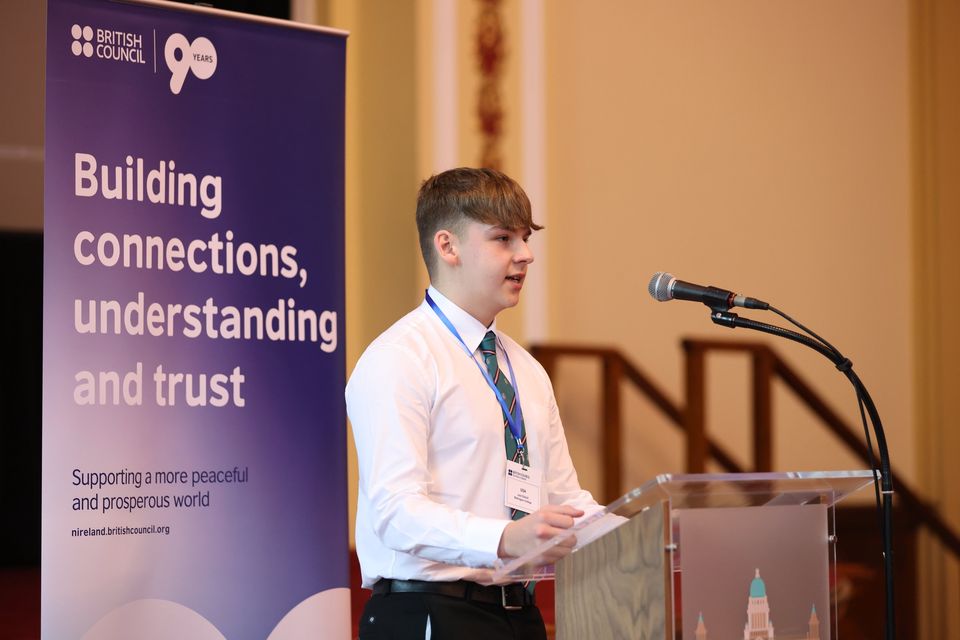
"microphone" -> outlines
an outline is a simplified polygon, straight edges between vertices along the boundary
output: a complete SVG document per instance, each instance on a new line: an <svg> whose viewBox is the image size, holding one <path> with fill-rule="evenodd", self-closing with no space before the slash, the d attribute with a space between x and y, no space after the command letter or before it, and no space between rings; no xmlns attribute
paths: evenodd
<svg viewBox="0 0 960 640"><path fill-rule="evenodd" d="M655 300L663 302L675 299L700 302L713 309L718 307L726 310L732 307L767 310L770 306L766 302L712 286L706 287L676 279L672 274L664 272L657 272L652 277L648 286L648 291Z"/></svg>

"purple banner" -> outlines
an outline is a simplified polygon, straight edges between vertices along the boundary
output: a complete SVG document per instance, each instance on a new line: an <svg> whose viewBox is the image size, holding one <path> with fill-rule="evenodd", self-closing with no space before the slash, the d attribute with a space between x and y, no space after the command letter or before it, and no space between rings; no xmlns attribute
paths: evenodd
<svg viewBox="0 0 960 640"><path fill-rule="evenodd" d="M349 614L344 383L344 243L343 198L345 35L176 5L121 3L97 0L48 0L44 256L42 632L43 638L253 638L349 637Z"/></svg>

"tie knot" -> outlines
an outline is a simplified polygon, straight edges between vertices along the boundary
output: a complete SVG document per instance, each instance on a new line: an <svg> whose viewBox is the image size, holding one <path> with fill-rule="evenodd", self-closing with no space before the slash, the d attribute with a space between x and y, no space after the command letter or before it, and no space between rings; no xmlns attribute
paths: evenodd
<svg viewBox="0 0 960 640"><path fill-rule="evenodd" d="M493 352L495 355L496 349L496 334L492 331L488 331L485 335L480 344L481 351L488 352Z"/></svg>

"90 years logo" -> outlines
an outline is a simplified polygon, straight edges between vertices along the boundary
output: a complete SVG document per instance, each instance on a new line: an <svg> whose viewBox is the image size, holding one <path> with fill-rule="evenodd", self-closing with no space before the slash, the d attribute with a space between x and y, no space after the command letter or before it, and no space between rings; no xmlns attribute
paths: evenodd
<svg viewBox="0 0 960 640"><path fill-rule="evenodd" d="M191 43L181 33L175 33L167 38L164 50L165 61L172 74L170 80L170 88L173 94L179 94L189 72L201 80L209 79L217 68L217 52L212 42L204 37L198 37Z"/></svg>

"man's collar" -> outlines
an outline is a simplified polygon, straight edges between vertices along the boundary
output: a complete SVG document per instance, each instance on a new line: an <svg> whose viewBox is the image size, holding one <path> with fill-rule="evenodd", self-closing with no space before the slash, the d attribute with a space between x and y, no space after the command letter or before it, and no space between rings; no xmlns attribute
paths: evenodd
<svg viewBox="0 0 960 640"><path fill-rule="evenodd" d="M460 335L467 347L473 352L477 351L483 338L488 331L496 331L496 320L488 327L484 326L480 321L451 301L431 284L428 289L429 295L440 309L447 317Z"/></svg>

